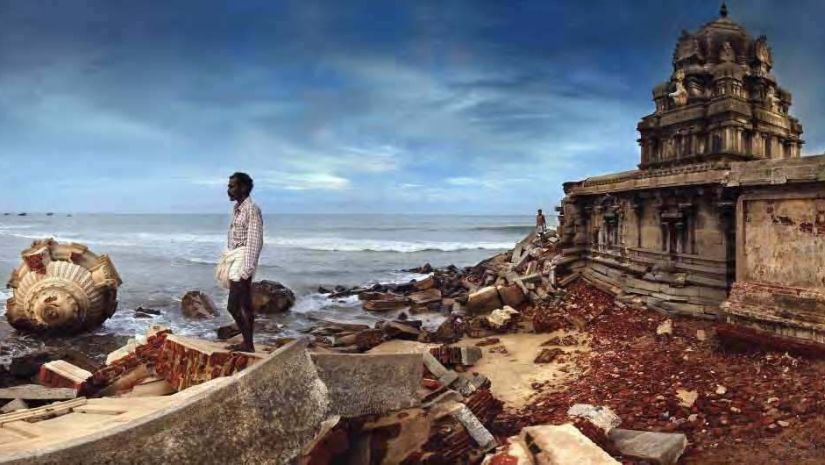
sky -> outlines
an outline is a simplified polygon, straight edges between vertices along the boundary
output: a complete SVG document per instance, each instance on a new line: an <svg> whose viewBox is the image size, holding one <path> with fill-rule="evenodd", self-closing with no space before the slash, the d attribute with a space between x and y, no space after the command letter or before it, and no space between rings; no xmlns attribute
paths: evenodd
<svg viewBox="0 0 825 465"><path fill-rule="evenodd" d="M695 30L718 16L719 1L603 1L297 0L260 1L166 0L0 0L0 211L163 213L227 212L230 207L224 188L231 172L246 171L255 179L254 198L266 213L393 213L530 214L540 207L550 212L562 196L561 182L635 168L639 158L636 123L652 110L651 89L670 77L672 53L681 29ZM755 35L766 34L773 51L775 76L795 96L791 113L804 124L805 154L825 153L825 2L818 0L729 0L730 17Z"/></svg>

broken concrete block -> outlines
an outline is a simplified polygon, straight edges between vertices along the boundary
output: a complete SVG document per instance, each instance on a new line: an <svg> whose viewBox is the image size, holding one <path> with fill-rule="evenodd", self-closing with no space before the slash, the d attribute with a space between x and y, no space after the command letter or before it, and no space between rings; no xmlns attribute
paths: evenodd
<svg viewBox="0 0 825 465"><path fill-rule="evenodd" d="M92 373L69 363L63 360L58 360L42 364L38 376L39 381L43 386L58 388L60 387L80 390L83 385L92 375Z"/></svg>
<svg viewBox="0 0 825 465"><path fill-rule="evenodd" d="M17 398L7 403L0 408L0 413L10 413L15 411L29 408L29 407L24 400Z"/></svg>
<svg viewBox="0 0 825 465"><path fill-rule="evenodd" d="M518 436L514 436L507 439L507 444L499 448L495 453L487 455L481 465L535 465L533 455L527 447Z"/></svg>
<svg viewBox="0 0 825 465"><path fill-rule="evenodd" d="M464 396L468 397L478 390L490 386L490 380L486 376L479 374L467 375L469 374L459 374L453 384L454 388Z"/></svg>
<svg viewBox="0 0 825 465"><path fill-rule="evenodd" d="M514 316L521 314L510 306L504 306L503 308L492 311L486 318L487 323L489 327L495 330L502 330L508 328L513 321Z"/></svg>
<svg viewBox="0 0 825 465"><path fill-rule="evenodd" d="M75 389L67 388L52 388L43 386L36 384L30 384L0 389L0 399L42 400L56 401L73 399L78 396Z"/></svg>
<svg viewBox="0 0 825 465"><path fill-rule="evenodd" d="M460 407L452 413L453 417L457 420L464 426L468 433L479 446L485 452L495 447L496 443L495 439L492 435L466 405L459 403Z"/></svg>
<svg viewBox="0 0 825 465"><path fill-rule="evenodd" d="M543 348L534 360L534 363L539 364L544 364L553 362L559 355L563 355L564 351L558 348Z"/></svg>
<svg viewBox="0 0 825 465"><path fill-rule="evenodd" d="M426 290L432 288L436 285L434 276L431 275L427 277L417 281L414 283L413 287L418 290Z"/></svg>
<svg viewBox="0 0 825 465"><path fill-rule="evenodd" d="M408 299L417 305L425 305L436 302L440 302L442 298L442 295L440 290L436 288L430 288L430 289L419 291L408 295Z"/></svg>
<svg viewBox="0 0 825 465"><path fill-rule="evenodd" d="M673 321L669 319L658 325L656 332L656 336L672 336L673 332Z"/></svg>
<svg viewBox="0 0 825 465"><path fill-rule="evenodd" d="M676 397L680 400L680 405L686 408L691 408L698 398L698 392L694 390L678 389L676 391Z"/></svg>
<svg viewBox="0 0 825 465"><path fill-rule="evenodd" d="M687 439L685 435L680 433L669 433L647 432L618 429L613 429L608 436L624 456L647 461L657 465L675 465L687 446Z"/></svg>
<svg viewBox="0 0 825 465"><path fill-rule="evenodd" d="M465 366L473 366L476 362L482 358L482 351L479 347L465 346L460 348L461 354L461 364Z"/></svg>
<svg viewBox="0 0 825 465"><path fill-rule="evenodd" d="M621 424L621 419L608 407L600 406L596 406L588 404L576 404L571 406L567 413L569 417L585 419L602 430L606 434Z"/></svg>
<svg viewBox="0 0 825 465"><path fill-rule="evenodd" d="M319 376L329 390L330 413L346 418L375 414L380 415L395 410L417 407L420 403L417 393L421 383L422 373L422 356L418 354L350 354L316 353L311 355Z"/></svg>
<svg viewBox="0 0 825 465"><path fill-rule="evenodd" d="M470 294L469 294L466 308L469 313L474 314L485 313L502 307L502 303L500 299L499 294L496 288L492 286L488 286Z"/></svg>
<svg viewBox="0 0 825 465"><path fill-rule="evenodd" d="M526 299L525 293L523 292L521 287L516 284L512 284L508 286L499 286L498 289L499 295L504 305L513 307L517 307L523 303Z"/></svg>
<svg viewBox="0 0 825 465"><path fill-rule="evenodd" d="M537 465L621 465L614 459L571 424L563 425L549 425L525 427L521 432L520 437L530 450L537 451L534 456Z"/></svg>

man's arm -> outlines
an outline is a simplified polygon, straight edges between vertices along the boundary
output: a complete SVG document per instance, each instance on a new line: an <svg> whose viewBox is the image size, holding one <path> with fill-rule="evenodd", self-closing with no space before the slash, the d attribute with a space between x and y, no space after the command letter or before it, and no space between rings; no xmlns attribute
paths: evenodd
<svg viewBox="0 0 825 465"><path fill-rule="evenodd" d="M246 252L244 258L244 263L243 270L241 274L241 279L249 279L252 275L257 265L263 242L263 224L261 210L256 206L250 210L249 213L246 243Z"/></svg>

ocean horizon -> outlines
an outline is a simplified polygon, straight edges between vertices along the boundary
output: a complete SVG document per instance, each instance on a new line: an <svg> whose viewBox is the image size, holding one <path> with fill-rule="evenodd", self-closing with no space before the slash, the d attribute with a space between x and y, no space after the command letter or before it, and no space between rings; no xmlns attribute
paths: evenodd
<svg viewBox="0 0 825 465"><path fill-rule="evenodd" d="M269 320L271 330L261 332L260 337L296 334L309 326L308 312L344 321L371 323L388 315L372 315L362 310L356 298L334 299L317 291L319 287L370 285L377 282L405 282L423 276L404 271L428 263L435 267L471 265L510 248L532 230L533 217L525 215L363 214L264 214L265 242L255 280L271 280L281 282L296 293L296 306L288 314L260 317ZM7 279L20 262L20 254L33 240L51 237L58 241L79 242L87 245L95 254L106 254L111 257L124 282L118 291L119 306L116 314L93 333L99 335L133 336L143 333L150 324L169 325L176 333L213 338L216 327L232 322L225 310L227 292L214 282L214 268L225 246L229 214L184 214L88 213L47 215L30 213L25 216L0 215L0 273ZM180 315L179 300L188 290L200 290L211 296L221 313L215 320L188 320ZM160 310L160 315L150 318L137 318L133 310L139 307ZM8 288L0 291L0 314L5 314L5 301L11 294ZM14 334L3 317L4 334Z"/></svg>

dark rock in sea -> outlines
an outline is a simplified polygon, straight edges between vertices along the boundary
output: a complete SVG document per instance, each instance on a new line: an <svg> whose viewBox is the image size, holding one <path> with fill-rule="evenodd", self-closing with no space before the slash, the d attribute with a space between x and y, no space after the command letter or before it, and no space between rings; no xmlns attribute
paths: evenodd
<svg viewBox="0 0 825 465"><path fill-rule="evenodd" d="M347 290L344 286L340 285L338 285L334 287L335 294L336 293L342 293L347 291Z"/></svg>
<svg viewBox="0 0 825 465"><path fill-rule="evenodd" d="M317 292L321 294L331 294L332 292L332 291L321 286L322 287L319 287Z"/></svg>
<svg viewBox="0 0 825 465"><path fill-rule="evenodd" d="M161 312L159 310L143 308L144 307L138 307L134 312L134 318L152 318L155 316L161 315Z"/></svg>
<svg viewBox="0 0 825 465"><path fill-rule="evenodd" d="M187 292L183 297L181 301L181 311L183 315L189 318L212 318L218 315L218 312L212 299L206 294L201 291L196 290Z"/></svg>
<svg viewBox="0 0 825 465"><path fill-rule="evenodd" d="M241 332L237 325L233 323L233 324L222 326L217 329L217 338L220 340L224 340L229 339L241 333Z"/></svg>
<svg viewBox="0 0 825 465"><path fill-rule="evenodd" d="M265 280L252 284L252 304L253 308L256 313L280 313L288 311L294 304L296 300L294 293L289 289L280 283L272 281Z"/></svg>
<svg viewBox="0 0 825 465"><path fill-rule="evenodd" d="M18 216L27 216L27 213L23 212L21 213L19 213Z"/></svg>

